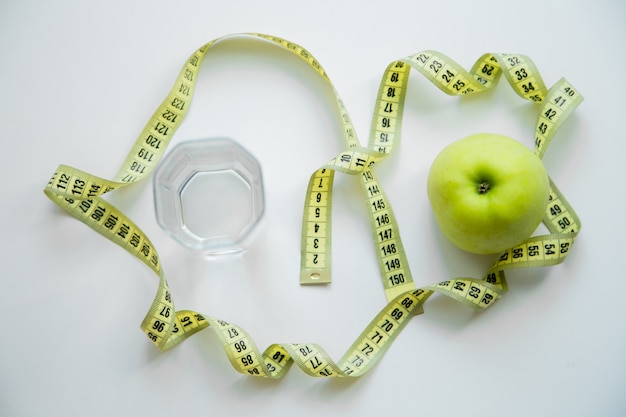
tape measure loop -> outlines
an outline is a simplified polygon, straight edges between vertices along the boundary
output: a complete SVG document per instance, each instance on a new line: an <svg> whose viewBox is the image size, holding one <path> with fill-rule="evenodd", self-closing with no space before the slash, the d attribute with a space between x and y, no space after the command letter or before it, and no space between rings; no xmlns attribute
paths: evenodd
<svg viewBox="0 0 626 417"><path fill-rule="evenodd" d="M415 287L397 222L391 204L374 172L374 165L394 150L399 142L410 68L414 68L446 94L455 95L473 94L493 88L503 74L516 93L526 100L542 103L536 127L535 152L541 158L557 130L584 98L563 78L548 91L533 61L521 54L483 54L468 72L452 59L437 51L427 50L392 62L387 66L380 83L367 147L361 147L348 112L321 65L310 52L295 43L270 35L247 33L226 36L212 40L195 51L184 64L173 87L143 129L112 182L64 165L59 166L44 189L45 195L69 213L141 260L159 277L159 284L151 306L141 324L141 329L160 350L168 350L200 331L209 328L215 331L231 364L239 372L253 376L281 378L294 363L306 374L317 377L357 377L366 373L377 363L412 317L422 313L424 303L435 293L443 294L473 308L486 309L508 291L505 269L554 265L564 262L580 230L580 219L551 179L550 197L543 221L551 234L532 237L503 253L482 278L455 278L420 288ZM232 36L246 36L267 41L289 51L309 64L333 89L344 135L344 150L312 174L307 187L302 226L301 255L301 284L329 283L331 279L332 193L335 171L358 176L367 206L376 253L387 302L337 363L318 344L271 344L262 354L248 333L241 326L189 310L176 310L156 249L141 229L120 211L102 198L104 194L147 178L158 163L188 111L194 92L200 65L213 44Z"/></svg>

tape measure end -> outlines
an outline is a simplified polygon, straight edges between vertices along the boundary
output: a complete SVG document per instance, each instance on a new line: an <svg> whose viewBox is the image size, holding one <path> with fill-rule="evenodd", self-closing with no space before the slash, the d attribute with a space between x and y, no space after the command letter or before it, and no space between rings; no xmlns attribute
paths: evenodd
<svg viewBox="0 0 626 417"><path fill-rule="evenodd" d="M326 270L317 270L305 269L301 271L300 280L300 285L315 285L330 284L332 280L331 281L331 276L330 271Z"/></svg>

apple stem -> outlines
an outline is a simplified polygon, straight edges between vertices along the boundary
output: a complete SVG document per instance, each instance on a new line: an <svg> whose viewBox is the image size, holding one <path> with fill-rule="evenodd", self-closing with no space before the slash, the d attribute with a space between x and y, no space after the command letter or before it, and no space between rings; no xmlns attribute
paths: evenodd
<svg viewBox="0 0 626 417"><path fill-rule="evenodd" d="M485 194L490 188L490 186L488 182L484 181L478 185L478 192L481 194Z"/></svg>

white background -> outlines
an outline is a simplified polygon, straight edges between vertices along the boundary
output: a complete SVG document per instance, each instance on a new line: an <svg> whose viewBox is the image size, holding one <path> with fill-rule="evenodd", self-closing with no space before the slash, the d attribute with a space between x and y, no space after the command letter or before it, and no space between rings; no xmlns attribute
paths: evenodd
<svg viewBox="0 0 626 417"><path fill-rule="evenodd" d="M0 242L3 332L0 344L0 416L245 415L376 415L390 413L432 416L626 416L626 315L622 249L625 175L623 129L625 6L620 0L572 1L363 1L321 0L304 4L287 1L59 1L3 0L0 6L0 75L2 235ZM306 47L322 63L349 110L362 144L366 144L378 82L388 62L427 49L439 50L468 68L485 52L523 53L533 59L549 87L564 75L587 98L556 136L544 159L550 174L581 217L583 228L566 262L554 267L508 272L510 291L490 309L480 314L442 296L431 299L372 371L358 380L323 380L309 377L295 367L280 381L254 379L234 371L210 328L165 354L157 351L138 328L156 289L157 279L133 257L61 211L41 193L49 177L61 162L111 179L145 123L169 90L186 58L206 41L237 32L260 32L280 36ZM244 256L209 260L188 253L158 228L153 210L151 180L113 194L109 199L139 224L157 246L178 308L188 308L240 324L262 349L274 342L315 342L338 360L385 302L362 198L355 177L336 175L332 286L301 288L298 282L301 211L309 175L341 151L341 131L330 87L294 56L261 41L237 39L220 43L206 56L191 111L173 141L225 135L236 139L260 160L265 178L267 213L261 231ZM531 146L538 107L517 97L503 80L494 92L464 100L444 95L414 71L409 86L402 143L376 170L398 218L416 285L422 286L457 276L481 277L494 258L464 254L447 243L435 226L425 191L426 174L433 158L446 144L480 130L507 134Z"/></svg>

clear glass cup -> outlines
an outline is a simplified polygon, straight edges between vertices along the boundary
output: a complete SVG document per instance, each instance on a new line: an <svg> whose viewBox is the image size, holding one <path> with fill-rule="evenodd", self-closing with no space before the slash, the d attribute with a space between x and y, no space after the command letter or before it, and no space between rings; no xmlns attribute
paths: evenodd
<svg viewBox="0 0 626 417"><path fill-rule="evenodd" d="M264 214L264 193L261 167L256 159L246 149L230 138L209 138L183 142L174 147L165 157L155 172L153 184L155 209L158 223L171 236L187 248L209 254L222 254L240 252L245 249Z"/></svg>

